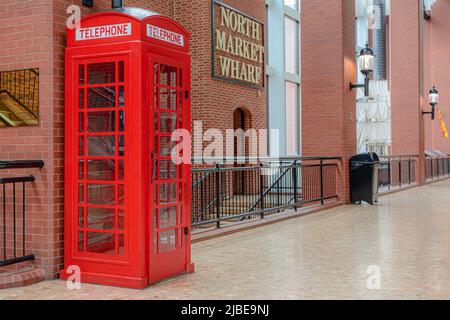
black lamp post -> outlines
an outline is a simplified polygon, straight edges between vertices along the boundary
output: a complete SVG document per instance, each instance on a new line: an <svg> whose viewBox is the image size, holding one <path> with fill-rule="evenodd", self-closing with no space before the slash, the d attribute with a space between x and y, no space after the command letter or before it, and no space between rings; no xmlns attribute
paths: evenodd
<svg viewBox="0 0 450 320"><path fill-rule="evenodd" d="M350 90L353 90L355 88L364 88L364 92L366 97L370 96L369 95L369 75L373 72L374 68L374 60L375 56L373 50L366 43L366 47L361 50L358 58L358 62L361 73L365 76L364 84L356 84L350 83Z"/></svg>
<svg viewBox="0 0 450 320"><path fill-rule="evenodd" d="M434 120L435 118L435 108L436 106L439 102L439 93L435 86L434 85L430 91L429 90L428 101L432 108L432 110L428 112L422 111L422 115L429 114L431 115L431 119Z"/></svg>

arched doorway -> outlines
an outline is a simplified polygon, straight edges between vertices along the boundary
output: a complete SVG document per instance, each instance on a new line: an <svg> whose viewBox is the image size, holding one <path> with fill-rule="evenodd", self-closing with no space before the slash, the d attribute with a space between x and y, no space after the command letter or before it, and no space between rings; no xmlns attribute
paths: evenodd
<svg viewBox="0 0 450 320"><path fill-rule="evenodd" d="M244 133L252 127L251 120L251 114L247 109L239 107L234 111L233 116L233 120L235 133L234 138L234 156L237 158L245 158L249 157L250 151L249 153L250 144ZM233 188L234 194L245 194L247 180L245 176L245 171L235 171L233 178ZM233 165L236 167L243 167L247 164L244 163L246 162L238 161Z"/></svg>

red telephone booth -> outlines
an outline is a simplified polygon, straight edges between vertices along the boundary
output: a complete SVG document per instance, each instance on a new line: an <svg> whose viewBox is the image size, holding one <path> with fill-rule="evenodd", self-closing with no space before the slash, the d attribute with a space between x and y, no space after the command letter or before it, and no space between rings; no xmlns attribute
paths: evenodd
<svg viewBox="0 0 450 320"><path fill-rule="evenodd" d="M67 30L66 73L65 229L65 269L60 273L63 279L69 278L76 265L80 268L82 282L141 288L170 277L193 271L190 255L190 164L177 164L171 160L171 151L176 143L171 140L172 132L178 129L190 130L190 74L189 33L173 20L143 9L126 8L119 11L94 14L83 18L79 29Z"/></svg>

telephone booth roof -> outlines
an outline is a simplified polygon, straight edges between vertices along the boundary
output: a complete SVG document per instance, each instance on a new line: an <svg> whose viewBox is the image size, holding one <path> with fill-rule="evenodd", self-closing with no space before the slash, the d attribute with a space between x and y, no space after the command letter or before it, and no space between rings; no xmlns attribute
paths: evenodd
<svg viewBox="0 0 450 320"><path fill-rule="evenodd" d="M131 8L127 7L108 12L95 13L82 18L80 28L67 29L67 44L68 48L89 46L107 44L122 42L141 41L173 49L178 51L189 52L189 43L190 35L188 31L177 22L169 18L148 10L137 8Z"/></svg>

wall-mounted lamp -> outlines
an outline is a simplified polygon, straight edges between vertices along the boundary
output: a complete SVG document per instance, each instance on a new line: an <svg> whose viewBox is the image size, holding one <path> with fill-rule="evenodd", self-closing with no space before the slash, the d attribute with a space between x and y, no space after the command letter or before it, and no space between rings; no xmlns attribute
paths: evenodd
<svg viewBox="0 0 450 320"><path fill-rule="evenodd" d="M432 108L432 110L428 112L422 111L422 115L429 114L431 115L431 119L434 120L435 118L435 108L436 106L439 102L439 93L435 86L433 86L433 88L429 91L428 100L428 101Z"/></svg>
<svg viewBox="0 0 450 320"><path fill-rule="evenodd" d="M358 59L359 68L361 72L365 77L364 84L356 84L350 83L350 90L353 90L355 88L364 88L364 92L366 97L370 96L369 95L369 75L373 72L374 68L374 61L375 56L373 50L366 43L366 47L361 50Z"/></svg>
<svg viewBox="0 0 450 320"><path fill-rule="evenodd" d="M112 0L112 8L122 8L122 0Z"/></svg>
<svg viewBox="0 0 450 320"><path fill-rule="evenodd" d="M82 0L82 5L88 7L93 7L94 3L94 1L92 0Z"/></svg>

